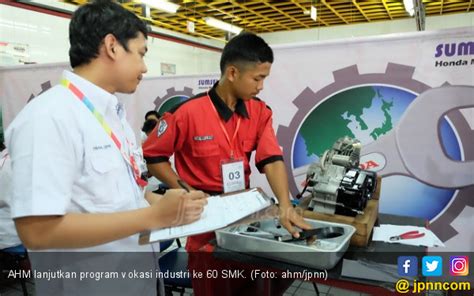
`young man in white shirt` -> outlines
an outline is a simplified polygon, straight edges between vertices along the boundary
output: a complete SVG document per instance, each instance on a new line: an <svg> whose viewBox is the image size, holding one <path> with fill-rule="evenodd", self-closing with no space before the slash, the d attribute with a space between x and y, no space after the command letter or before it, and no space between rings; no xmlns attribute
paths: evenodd
<svg viewBox="0 0 474 296"><path fill-rule="evenodd" d="M16 231L14 224L11 218L10 202L12 174L11 169L10 158L7 149L1 150L1 146L0 149L0 216L0 250L20 245L21 243ZM0 142L0 146L4 144Z"/></svg>
<svg viewBox="0 0 474 296"><path fill-rule="evenodd" d="M73 72L65 71L61 83L36 98L22 110L8 128L6 136L12 162L13 178L12 213L21 240L28 249L55 251L49 254L33 252L32 261L33 269L40 267L54 273L59 270L78 277L74 279L65 279L63 274L49 281L35 278L37 295L152 295L156 294L153 274L134 276L133 271L155 271L157 262L152 256L153 246L138 246L138 234L147 230L189 223L199 219L206 202L203 192L187 193L183 190L173 190L162 196L148 192L144 194L140 186L144 186L138 164L142 159L132 130L125 118L125 112L115 96L114 92L133 93L147 69L144 60L147 49L147 27L135 15L113 2L103 0L81 6L73 15L69 28L70 48L69 55ZM108 282L101 272L123 271L125 275L119 274L120 279ZM143 251L147 256L133 257ZM86 275L92 282L80 277ZM108 252L101 255L92 252ZM130 253L111 253L119 251Z"/></svg>

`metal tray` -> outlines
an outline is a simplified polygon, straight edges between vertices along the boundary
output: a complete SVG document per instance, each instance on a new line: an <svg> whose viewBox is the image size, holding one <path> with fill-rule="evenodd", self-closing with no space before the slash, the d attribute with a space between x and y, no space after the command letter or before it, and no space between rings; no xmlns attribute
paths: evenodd
<svg viewBox="0 0 474 296"><path fill-rule="evenodd" d="M219 247L233 251L245 253L289 263L317 269L330 269L334 267L348 248L350 240L356 229L351 225L306 219L305 220L315 228L331 226L338 226L344 228L344 235L334 238L316 240L312 245L307 245L306 241L286 242L280 242L273 237L278 234L290 238L291 236L284 228L280 226L277 219L260 220L258 235L248 233L249 224L244 224L230 227L216 231L217 243Z"/></svg>

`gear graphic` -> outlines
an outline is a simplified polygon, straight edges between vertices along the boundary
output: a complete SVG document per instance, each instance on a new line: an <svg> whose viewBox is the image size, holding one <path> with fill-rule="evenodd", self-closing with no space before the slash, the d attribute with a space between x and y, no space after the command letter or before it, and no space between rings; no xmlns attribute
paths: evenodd
<svg viewBox="0 0 474 296"><path fill-rule="evenodd" d="M283 147L284 158L287 163L286 167L289 176L294 176L292 165L293 161L293 144L300 125L309 113L317 106L334 94L346 89L352 88L357 86L378 84L381 85L391 85L405 89L417 94L419 94L431 88L431 87L423 83L412 78L416 67L392 63L388 63L386 68L385 73L378 73L360 74L356 65L354 65L333 71L334 82L315 92L308 87L303 90L293 101L298 110L288 126L280 125L277 131L277 137L281 146ZM461 213L466 206L474 207L474 186L474 185L457 190L452 199L449 205L445 207L444 211L431 221L430 227L438 236L442 241L446 241L459 233L450 225L453 219ZM453 110L446 115L457 131L457 135L469 135L464 139L460 139L460 145L464 153L464 161L474 160L474 134L465 118L459 110ZM299 192L296 181L291 177L289 181L290 190L293 196L296 196Z"/></svg>
<svg viewBox="0 0 474 296"><path fill-rule="evenodd" d="M51 82L49 80L41 84L41 92L36 95L36 96L33 94L32 93L27 101L27 103L29 102L37 96L41 95L43 93L47 90L51 88L52 87Z"/></svg>
<svg viewBox="0 0 474 296"><path fill-rule="evenodd" d="M186 99L190 98L194 96L192 88L186 87L181 91L178 91L173 87L168 89L166 95L162 97L158 96L156 98L154 101L155 109L157 111L162 115L162 113L160 113L160 109L163 109L168 101L169 101L176 98L186 98ZM168 107L173 107L171 106L165 106Z"/></svg>
<svg viewBox="0 0 474 296"><path fill-rule="evenodd" d="M444 242L456 236L458 233L451 225L452 220L461 214L466 207L474 207L474 184L460 189L457 191L457 195L452 199L452 203L445 208L446 209L430 222L430 227L439 238ZM474 160L474 130L471 129L463 114L458 110L453 110L447 114L447 116L453 124L459 136L460 135L469 135L461 139L460 140L462 149L464 153L464 161L470 161Z"/></svg>

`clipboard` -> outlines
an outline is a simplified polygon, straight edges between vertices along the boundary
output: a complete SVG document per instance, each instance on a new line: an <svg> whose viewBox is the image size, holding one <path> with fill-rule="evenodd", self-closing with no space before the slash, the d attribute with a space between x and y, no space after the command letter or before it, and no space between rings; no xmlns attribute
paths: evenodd
<svg viewBox="0 0 474 296"><path fill-rule="evenodd" d="M209 197L208 202L205 208L201 219L190 224L153 230L139 234L139 244L141 245L153 243L161 241L175 239L180 237L194 235L213 231L233 225L244 223L270 217L275 217L278 212L278 208L274 204L274 200L267 195L261 188L253 188Z"/></svg>

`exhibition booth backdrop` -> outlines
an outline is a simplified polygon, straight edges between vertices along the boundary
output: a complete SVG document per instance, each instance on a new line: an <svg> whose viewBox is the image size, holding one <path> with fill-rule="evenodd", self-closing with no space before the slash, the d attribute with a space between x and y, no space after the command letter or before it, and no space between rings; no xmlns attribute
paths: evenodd
<svg viewBox="0 0 474 296"><path fill-rule="evenodd" d="M474 28L470 28L391 35L307 44L296 44L274 47L275 59L270 77L265 81L265 87L259 96L274 110L273 125L282 148L290 179L290 189L293 197L301 190L308 166L315 161L339 138L346 135L360 140L363 145L361 164L363 168L376 171L382 178L380 212L425 218L430 221L430 227L446 245L446 251L474 251L474 234L469 225L474 225ZM155 109L162 113L173 105L199 93L207 91L219 78L218 73L193 76L167 76L144 78L134 95L119 95L126 106L129 120L138 135L146 110ZM5 128L28 101L58 82L61 73L69 64L49 64L6 68L0 68L0 101L3 111L3 123ZM254 167L251 181L253 186L259 186L270 192L266 179Z"/></svg>

